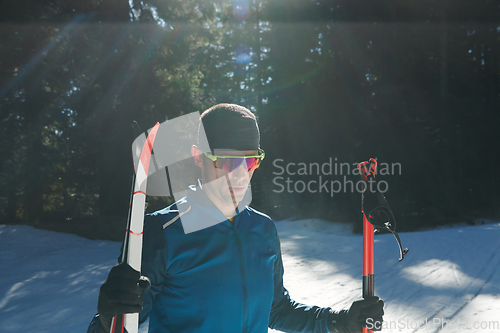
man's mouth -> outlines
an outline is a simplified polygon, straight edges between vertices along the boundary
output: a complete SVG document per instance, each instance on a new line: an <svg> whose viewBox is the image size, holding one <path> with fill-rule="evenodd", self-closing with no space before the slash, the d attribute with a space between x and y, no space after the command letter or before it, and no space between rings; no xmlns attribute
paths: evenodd
<svg viewBox="0 0 500 333"><path fill-rule="evenodd" d="M235 194L239 194L244 192L245 190L246 192L246 186L231 186L230 188L231 192L233 192Z"/></svg>

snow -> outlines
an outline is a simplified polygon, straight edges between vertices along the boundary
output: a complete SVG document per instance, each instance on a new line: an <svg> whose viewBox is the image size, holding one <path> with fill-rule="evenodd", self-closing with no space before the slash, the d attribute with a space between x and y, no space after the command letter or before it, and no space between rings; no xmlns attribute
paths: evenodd
<svg viewBox="0 0 500 333"><path fill-rule="evenodd" d="M488 224L472 226L460 225L432 230L400 234L402 244L411 250L402 262L398 262L399 252L396 241L391 234L375 235L375 293L385 301L384 332L500 332L500 223L487 220ZM36 229L28 226L0 225L0 331L7 333L21 332L84 332L96 311L96 304L100 286L115 263L120 249L120 242L94 241L72 235ZM294 299L310 305L329 306L338 309L345 307L361 296L362 236L353 234L349 225L318 220L282 221L276 223L281 240L285 271L285 285ZM140 332L147 332L147 327L143 325Z"/></svg>

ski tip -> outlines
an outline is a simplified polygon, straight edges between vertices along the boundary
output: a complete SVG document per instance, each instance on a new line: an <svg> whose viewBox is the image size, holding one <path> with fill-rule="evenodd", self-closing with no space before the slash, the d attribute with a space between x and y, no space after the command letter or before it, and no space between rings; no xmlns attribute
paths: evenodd
<svg viewBox="0 0 500 333"><path fill-rule="evenodd" d="M135 120L134 119L131 125L134 131L134 136L137 137L142 133L141 129L137 121Z"/></svg>

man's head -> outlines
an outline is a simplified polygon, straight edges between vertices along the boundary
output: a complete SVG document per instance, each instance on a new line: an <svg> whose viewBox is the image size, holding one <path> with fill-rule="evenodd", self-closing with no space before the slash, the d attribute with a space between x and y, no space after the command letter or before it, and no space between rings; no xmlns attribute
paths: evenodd
<svg viewBox="0 0 500 333"><path fill-rule="evenodd" d="M198 134L198 146L192 146L192 154L196 164L201 168L203 183L208 196L217 206L238 204L243 199L255 169L263 158L263 153L260 149L260 136L256 119L252 112L241 106L233 104L219 104L206 110L201 116L201 122ZM207 140L199 140L205 134Z"/></svg>
<svg viewBox="0 0 500 333"><path fill-rule="evenodd" d="M205 151L209 151L217 149L225 149L242 151L247 150L258 150L260 141L260 135L256 119L253 113L246 108L235 104L218 104L204 111L201 116L201 122L198 133L198 137L206 135L210 148L199 144L199 148Z"/></svg>

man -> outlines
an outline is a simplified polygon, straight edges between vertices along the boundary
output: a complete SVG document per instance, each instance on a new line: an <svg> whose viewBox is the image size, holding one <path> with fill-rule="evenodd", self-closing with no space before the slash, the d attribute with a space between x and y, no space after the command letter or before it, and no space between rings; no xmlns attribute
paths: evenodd
<svg viewBox="0 0 500 333"><path fill-rule="evenodd" d="M283 284L283 266L278 235L273 221L267 216L247 206L251 178L265 156L260 147L260 135L255 116L246 108L232 104L219 104L205 111L201 116L198 146L193 146L191 152L195 163L201 170L202 179L197 186L191 186L186 197L165 209L145 216L142 274L150 280L151 288L145 291L144 277L126 265L115 266L100 291L97 314L87 332L109 332L111 318L118 314L140 312L140 323L150 317L149 332L173 332L177 333L212 332L222 333L253 332L266 333L269 327L286 332L359 333L368 318L382 322L383 302L377 297L354 302L348 310L334 311L330 308L303 305L292 300ZM204 147L200 135L203 127L209 147Z"/></svg>

